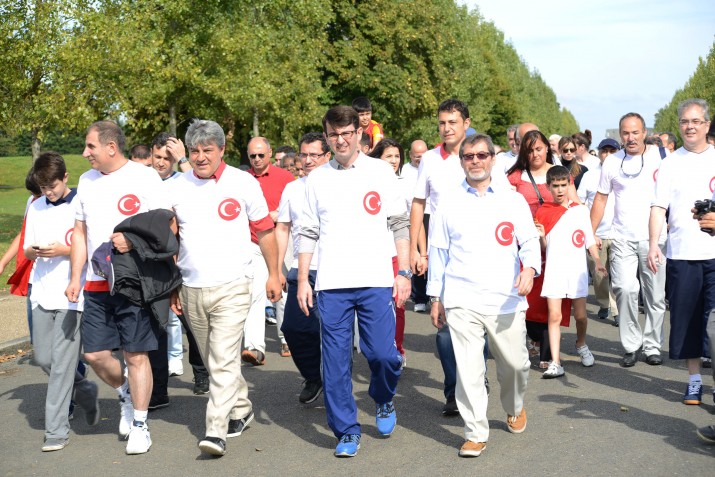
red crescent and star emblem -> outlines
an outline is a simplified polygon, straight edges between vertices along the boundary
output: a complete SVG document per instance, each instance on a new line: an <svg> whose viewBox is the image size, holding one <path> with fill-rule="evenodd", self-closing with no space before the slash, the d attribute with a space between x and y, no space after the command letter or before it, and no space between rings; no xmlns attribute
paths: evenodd
<svg viewBox="0 0 715 477"><path fill-rule="evenodd" d="M366 194L363 200L363 204L365 209L369 214L374 215L378 214L381 209L381 201L380 196L376 191L371 191Z"/></svg>
<svg viewBox="0 0 715 477"><path fill-rule="evenodd" d="M656 182L658 173L659 171L659 169L656 169L653 174L653 178L654 182Z"/></svg>
<svg viewBox="0 0 715 477"><path fill-rule="evenodd" d="M512 244L514 240L514 225L510 222L501 222L496 228L495 233L495 237L498 243L503 246L508 246Z"/></svg>
<svg viewBox="0 0 715 477"><path fill-rule="evenodd" d="M711 192L715 192L715 177L711 178L711 179L709 183L709 187Z"/></svg>
<svg viewBox="0 0 715 477"><path fill-rule="evenodd" d="M130 216L135 214L139 211L141 204L139 199L136 195L128 194L119 199L117 206L120 213L124 215Z"/></svg>
<svg viewBox="0 0 715 477"><path fill-rule="evenodd" d="M65 242L67 246L71 246L72 241L72 237L74 229L72 228L68 230L65 235Z"/></svg>
<svg viewBox="0 0 715 477"><path fill-rule="evenodd" d="M585 234L582 230L578 229L573 233L572 238L572 242L576 248L581 248L584 246L585 242Z"/></svg>
<svg viewBox="0 0 715 477"><path fill-rule="evenodd" d="M219 217L226 221L230 221L236 219L239 215L241 211L241 207L239 202L236 199L230 198L224 200L220 203L218 207L218 211Z"/></svg>

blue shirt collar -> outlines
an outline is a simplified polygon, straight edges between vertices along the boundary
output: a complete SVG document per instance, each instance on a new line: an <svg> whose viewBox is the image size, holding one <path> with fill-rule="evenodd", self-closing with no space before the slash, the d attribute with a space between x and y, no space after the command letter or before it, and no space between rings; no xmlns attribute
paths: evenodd
<svg viewBox="0 0 715 477"><path fill-rule="evenodd" d="M468 184L468 183L466 179L461 184L467 193L475 195L476 197L480 197L476 189L472 187ZM495 192L493 188L491 182L486 191L486 193L493 193Z"/></svg>
<svg viewBox="0 0 715 477"><path fill-rule="evenodd" d="M45 198L47 205L59 206L60 205L66 203L71 203L73 199L76 195L76 189L70 189L70 193L66 196L63 198L61 198L54 202L51 202L46 196Z"/></svg>

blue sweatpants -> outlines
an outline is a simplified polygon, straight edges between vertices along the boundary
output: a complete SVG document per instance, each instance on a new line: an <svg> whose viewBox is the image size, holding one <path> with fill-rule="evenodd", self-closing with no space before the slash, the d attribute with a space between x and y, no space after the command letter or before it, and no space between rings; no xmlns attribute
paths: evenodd
<svg viewBox="0 0 715 477"><path fill-rule="evenodd" d="M393 400L401 370L402 358L395 345L395 311L391 288L349 288L345 289L323 290L318 293L317 305L321 316L321 331L324 393L328 424L335 436L339 438L346 434L361 434L360 425L357 420L357 407L352 391L353 327L356 313L360 338L360 349L367 359L371 372L369 395L379 405Z"/></svg>

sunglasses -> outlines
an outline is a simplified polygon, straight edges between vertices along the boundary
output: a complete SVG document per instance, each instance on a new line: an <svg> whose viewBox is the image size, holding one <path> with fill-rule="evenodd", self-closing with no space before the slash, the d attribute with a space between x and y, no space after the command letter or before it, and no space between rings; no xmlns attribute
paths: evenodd
<svg viewBox="0 0 715 477"><path fill-rule="evenodd" d="M257 154L249 154L249 157L250 159L254 159L258 158L262 159L267 155L263 153L259 153Z"/></svg>
<svg viewBox="0 0 715 477"><path fill-rule="evenodd" d="M480 161L484 161L490 158L491 158L491 154L482 152L478 152L480 153L472 153L464 154L462 157L463 160L468 161L473 161L475 157Z"/></svg>
<svg viewBox="0 0 715 477"><path fill-rule="evenodd" d="M565 148L561 150L563 151L561 152L566 153L572 153L576 151L576 148Z"/></svg>

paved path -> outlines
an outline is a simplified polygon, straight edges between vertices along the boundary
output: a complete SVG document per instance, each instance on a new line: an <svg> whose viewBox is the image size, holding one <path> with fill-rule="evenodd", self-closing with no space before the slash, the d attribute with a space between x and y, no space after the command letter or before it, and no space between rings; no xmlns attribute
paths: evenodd
<svg viewBox="0 0 715 477"><path fill-rule="evenodd" d="M408 312L405 342L409 364L401 379L395 401L399 425L390 439L379 438L374 425L374 406L367 393L369 371L363 356L356 356L354 383L364 435L358 457L338 460L331 455L336 442L327 428L323 403L305 406L296 401L302 382L290 359L279 358L276 340L270 341L266 367L244 367L257 419L244 435L229 440L225 458L203 458L195 444L203 435L206 398L192 395L190 371L180 378L170 378L171 406L151 413L149 423L154 443L147 455L125 456L124 443L117 440L118 408L115 392L106 385L100 385L102 419L96 428L87 427L81 410L76 412L69 446L61 452L41 453L46 378L38 367L14 361L0 366L0 475L113 476L149 475L153 476L210 475L290 476L297 475L560 475L649 475L715 475L715 447L700 443L695 428L714 423L711 376L705 376L706 393L703 406L686 406L680 403L686 377L684 363L667 360L661 367L651 367L642 362L627 370L618 366L621 353L616 327L592 317L589 324L589 344L597 360L594 368L582 368L573 350L574 326L563 335L565 379L540 380L540 372L532 367L526 401L528 424L525 434L509 434L498 398L499 388L492 363L488 374L493 389L489 407L491 431L488 449L477 459L460 459L456 453L463 440L461 418L442 418L441 368L434 352L434 332L426 315ZM272 327L267 332L269 340L275 337ZM590 315L595 316L595 307L589 306Z"/></svg>

